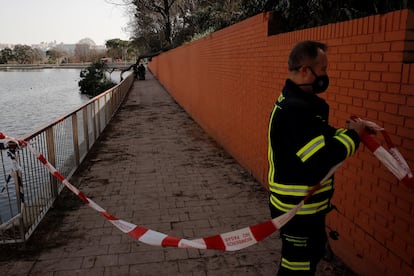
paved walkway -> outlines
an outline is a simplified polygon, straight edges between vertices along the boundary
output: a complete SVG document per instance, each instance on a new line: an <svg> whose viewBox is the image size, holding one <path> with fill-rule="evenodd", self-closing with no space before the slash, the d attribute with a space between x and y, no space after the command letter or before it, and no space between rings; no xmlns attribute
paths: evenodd
<svg viewBox="0 0 414 276"><path fill-rule="evenodd" d="M192 239L230 231L268 220L267 193L240 165L210 138L203 131L167 93L153 76L148 72L146 81L136 81L127 99L71 182L92 199L118 218L161 232L180 237ZM281 244L276 233L255 246L236 252L228 252L154 247L139 243L118 230L92 209L82 204L78 198L65 189L54 208L50 211L25 248L1 247L0 275L276 275ZM317 275L350 275L337 260L332 263L322 262Z"/></svg>

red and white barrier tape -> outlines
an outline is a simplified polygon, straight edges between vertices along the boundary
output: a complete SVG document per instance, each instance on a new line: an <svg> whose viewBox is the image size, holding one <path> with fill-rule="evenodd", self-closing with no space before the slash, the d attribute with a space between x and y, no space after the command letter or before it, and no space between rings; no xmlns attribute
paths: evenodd
<svg viewBox="0 0 414 276"><path fill-rule="evenodd" d="M276 218L255 225L229 232L208 237L191 240L174 237L121 220L113 216L89 198L75 187L58 172L46 159L43 155L35 150L28 142L15 139L0 133L0 139L8 139L16 142L21 146L26 146L46 168L55 177L74 193L86 204L93 209L97 211L116 227L136 240L151 245L169 247L224 250L225 251L233 251L240 250L255 244L269 236L273 233L278 230L294 217L297 212L302 206L322 185L336 170L342 163L337 164L328 173L308 194L297 206L288 212ZM390 153L386 150L375 141L372 136L364 133L361 137L362 141L387 168L391 170L396 177L406 183L409 187L413 187L413 177L410 169L407 163L392 143L385 131L372 122L365 121L372 129L381 131L390 147Z"/></svg>
<svg viewBox="0 0 414 276"><path fill-rule="evenodd" d="M7 139L17 142L21 147L26 146L31 153L41 162L50 173L60 181L75 194L86 204L93 209L97 211L120 230L135 239L146 244L157 246L185 248L206 249L211 249L227 251L233 251L240 250L255 244L269 236L275 232L288 222L297 212L311 195L321 187L322 183L328 179L341 164L333 167L321 182L313 188L303 200L294 208L288 212L276 218L258 224L233 231L208 237L191 240L174 237L121 220L113 216L76 188L67 180L48 162L44 156L33 148L28 142L15 139L0 133L0 139Z"/></svg>
<svg viewBox="0 0 414 276"><path fill-rule="evenodd" d="M414 177L412 172L408 164L402 155L393 143L390 137L384 128L379 127L378 125L374 123L369 121L365 121L356 117L352 117L353 120L359 120L364 121L367 126L373 130L381 133L386 143L388 150L379 144L373 136L366 132L363 133L360 138L362 142L380 161L380 162L384 164L396 178L405 184L408 188L413 189L414 187Z"/></svg>

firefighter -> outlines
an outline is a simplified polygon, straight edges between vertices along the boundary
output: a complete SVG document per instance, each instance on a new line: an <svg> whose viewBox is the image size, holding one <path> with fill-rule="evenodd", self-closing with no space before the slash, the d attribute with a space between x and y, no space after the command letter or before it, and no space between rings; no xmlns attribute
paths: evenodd
<svg viewBox="0 0 414 276"><path fill-rule="evenodd" d="M347 129L336 129L328 124L329 105L318 94L324 92L329 84L329 78L327 74L328 61L326 55L327 45L314 41L303 41L296 44L289 55L288 66L290 77L286 81L282 92L277 100L270 117L268 133L268 148L269 170L268 178L271 195L269 203L272 219L287 212L299 203L313 187L321 181L332 167L355 153L359 145L359 137L366 127L365 122L349 120ZM282 253L278 275L314 275L318 263L323 257L327 240L325 228L325 216L332 209L330 201L334 191L333 177L324 182L323 185L306 203L298 212L295 217L282 228L280 234L282 241Z"/></svg>

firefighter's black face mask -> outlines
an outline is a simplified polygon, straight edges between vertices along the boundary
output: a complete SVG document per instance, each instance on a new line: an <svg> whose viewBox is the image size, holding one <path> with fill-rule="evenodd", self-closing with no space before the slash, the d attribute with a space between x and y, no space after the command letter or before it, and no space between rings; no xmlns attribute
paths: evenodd
<svg viewBox="0 0 414 276"><path fill-rule="evenodd" d="M306 84L302 84L299 86L310 85L311 85L313 93L318 94L324 92L325 92L329 85L329 79L328 75L319 75L321 76L316 75L316 74L311 67L307 67L311 70L312 73L315 77L315 79L313 83Z"/></svg>

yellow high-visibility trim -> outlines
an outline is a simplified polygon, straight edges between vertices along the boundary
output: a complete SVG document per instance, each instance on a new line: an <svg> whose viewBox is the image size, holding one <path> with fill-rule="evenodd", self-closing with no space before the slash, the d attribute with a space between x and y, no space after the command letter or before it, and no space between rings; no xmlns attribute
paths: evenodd
<svg viewBox="0 0 414 276"><path fill-rule="evenodd" d="M277 103L281 103L284 99L285 101L285 96L284 98L283 93L281 93L278 98Z"/></svg>
<svg viewBox="0 0 414 276"><path fill-rule="evenodd" d="M269 184L269 188L271 192L281 195L296 196L303 197L307 195L313 188L314 186L299 185L285 184L270 182ZM320 189L316 190L314 194L317 194L325 192L333 189L333 187L332 183L333 183L332 179L328 179L322 184Z"/></svg>
<svg viewBox="0 0 414 276"><path fill-rule="evenodd" d="M278 108L276 104L272 111L269 124L268 131L268 158L269 164L268 181L269 183L273 182L275 169L273 155L273 151L271 137L270 138L271 127L273 120L274 114Z"/></svg>
<svg viewBox="0 0 414 276"><path fill-rule="evenodd" d="M303 236L299 237L290 235L284 233L283 236L285 239L289 239L287 238L294 240L298 242L308 242L306 241L310 238L306 237L301 237Z"/></svg>
<svg viewBox="0 0 414 276"><path fill-rule="evenodd" d="M336 139L344 145L347 151L347 155L348 157L351 155L355 152L355 144L353 140L347 135L346 136L345 132L333 137Z"/></svg>
<svg viewBox="0 0 414 276"><path fill-rule="evenodd" d="M328 208L329 206L329 199L325 199L324 201L314 203L306 204L305 204L298 210L297 214L300 215L305 215L314 214L324 210ZM278 199L273 195L270 196L270 201L274 207L284 212L288 212L295 207L297 206L293 204L288 204L284 203Z"/></svg>
<svg viewBox="0 0 414 276"><path fill-rule="evenodd" d="M306 247L308 246L307 241L307 239L305 239L301 238L301 239L289 237L290 236L285 236L284 239L285 240L291 243L292 244L294 245L292 246L299 247Z"/></svg>
<svg viewBox="0 0 414 276"><path fill-rule="evenodd" d="M337 128L335 135L339 135L347 131L346 129L340 128L338 130Z"/></svg>
<svg viewBox="0 0 414 276"><path fill-rule="evenodd" d="M316 137L309 142L296 153L297 156L304 162L308 159L319 150L323 147L325 146L325 142L324 137L325 136L321 135L317 137Z"/></svg>
<svg viewBox="0 0 414 276"><path fill-rule="evenodd" d="M281 266L286 268L290 270L296 270L294 271L303 270L310 270L310 261L304 262L293 262L289 261L286 259L282 257Z"/></svg>

